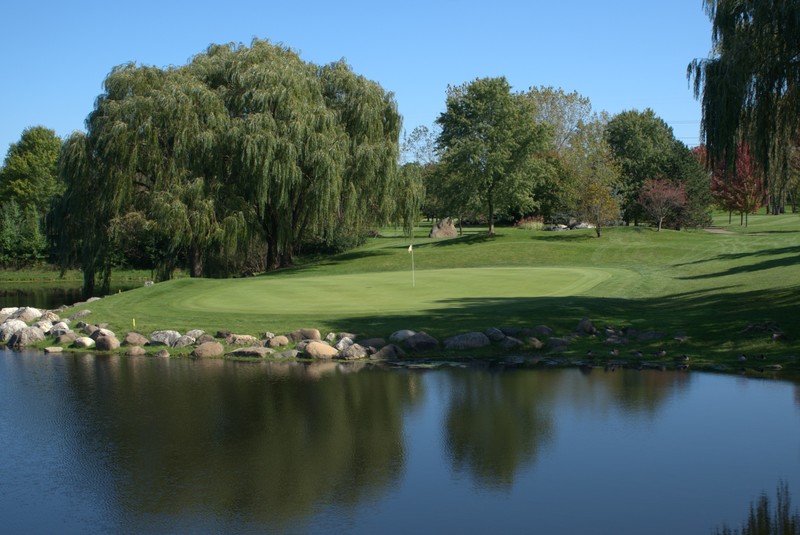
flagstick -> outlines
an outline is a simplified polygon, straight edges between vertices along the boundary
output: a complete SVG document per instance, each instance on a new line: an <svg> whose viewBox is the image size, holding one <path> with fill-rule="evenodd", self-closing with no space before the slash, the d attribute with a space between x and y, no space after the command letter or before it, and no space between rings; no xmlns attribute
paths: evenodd
<svg viewBox="0 0 800 535"><path fill-rule="evenodd" d="M412 288L416 287L415 286L415 270L414 261L413 244L410 244L408 250L408 251L411 255L412 265Z"/></svg>

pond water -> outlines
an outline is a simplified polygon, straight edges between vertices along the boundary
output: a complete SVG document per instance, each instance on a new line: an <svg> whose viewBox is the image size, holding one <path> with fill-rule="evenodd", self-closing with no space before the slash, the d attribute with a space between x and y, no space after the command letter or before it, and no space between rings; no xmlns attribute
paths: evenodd
<svg viewBox="0 0 800 535"><path fill-rule="evenodd" d="M15 533L178 533L441 533L709 533L724 523L737 526L746 516L750 502L762 492L772 493L782 479L795 493L800 487L800 384L705 374L648 371L504 370L489 368L394 369L331 363L250 363L215 360L205 361L0 351L0 509L4 531Z"/></svg>
<svg viewBox="0 0 800 535"><path fill-rule="evenodd" d="M21 307L28 306L43 309L55 309L63 305L69 306L83 300L81 285L75 286L52 284L10 282L12 283L0 283L0 308L11 307ZM140 287L140 283L126 283L113 285L110 293L114 293Z"/></svg>

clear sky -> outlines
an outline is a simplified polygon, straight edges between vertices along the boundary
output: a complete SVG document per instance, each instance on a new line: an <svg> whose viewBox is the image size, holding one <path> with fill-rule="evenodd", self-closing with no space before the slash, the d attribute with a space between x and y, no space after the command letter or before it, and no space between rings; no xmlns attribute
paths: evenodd
<svg viewBox="0 0 800 535"><path fill-rule="evenodd" d="M693 96L684 73L692 58L708 56L712 26L702 8L702 0L637 1L631 0L482 0L409 0L390 3L371 1L204 1L139 0L135 1L4 1L0 7L0 156L4 156L10 144L19 140L23 128L38 125L50 127L62 138L84 127L84 122L102 88L103 79L115 65L130 62L157 66L182 65L213 43L249 43L255 36L296 49L304 60L321 65L344 57L354 70L394 92L407 132L419 125L431 125L444 108L447 87L487 76L505 76L516 91L544 85L577 91L590 99L595 111L617 112L648 107L673 127L676 137L693 147L698 141L700 106Z"/></svg>

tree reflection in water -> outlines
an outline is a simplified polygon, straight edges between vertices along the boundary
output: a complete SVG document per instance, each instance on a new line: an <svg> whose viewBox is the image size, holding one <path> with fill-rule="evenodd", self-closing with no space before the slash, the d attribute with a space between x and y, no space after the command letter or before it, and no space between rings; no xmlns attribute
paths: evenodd
<svg viewBox="0 0 800 535"><path fill-rule="evenodd" d="M765 494L761 495L755 503L751 503L747 520L743 523L741 529L733 529L725 525L715 531L716 535L800 535L800 512L791 510L791 500L787 482L781 481L776 491L777 497L776 508L772 508L769 497Z"/></svg>

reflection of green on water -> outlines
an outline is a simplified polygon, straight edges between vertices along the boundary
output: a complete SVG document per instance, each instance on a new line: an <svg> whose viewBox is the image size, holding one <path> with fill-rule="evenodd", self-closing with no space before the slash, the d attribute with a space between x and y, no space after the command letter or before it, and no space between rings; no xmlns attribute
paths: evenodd
<svg viewBox="0 0 800 535"><path fill-rule="evenodd" d="M775 508L766 494L762 494L756 501L751 503L747 519L742 525L740 529L731 528L726 525L716 530L716 535L800 535L800 512L796 509L792 512L790 494L787 483L782 481L777 487Z"/></svg>

